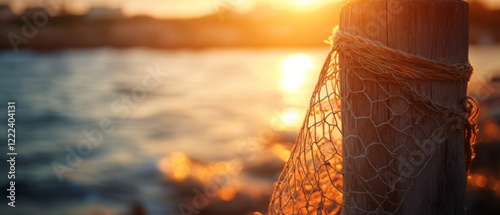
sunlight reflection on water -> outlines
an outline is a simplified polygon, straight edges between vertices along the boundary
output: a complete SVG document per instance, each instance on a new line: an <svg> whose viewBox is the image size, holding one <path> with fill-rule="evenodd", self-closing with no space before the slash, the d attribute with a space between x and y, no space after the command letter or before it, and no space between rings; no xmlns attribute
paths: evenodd
<svg viewBox="0 0 500 215"><path fill-rule="evenodd" d="M273 185L290 153L291 147L303 122L310 97L328 49L237 50L167 51L136 48L119 50L111 49L74 50L44 53L24 51L16 55L0 52L0 63L4 76L0 81L0 89L10 98L2 97L1 103L13 97L18 105L19 150L22 154L18 163L19 196L26 198L26 207L17 209L19 214L64 214L87 215L97 211L123 213L130 210L130 205L140 205L152 214L177 214L181 203L191 204L196 194L193 189L206 194L211 203L195 210L206 210L213 214L253 212L265 212ZM103 141L71 172L65 174L63 182L59 182L51 166L52 162L65 162L68 146L75 146L85 137L81 131L95 129L102 118L112 119L115 130L103 137ZM129 115L124 119L110 107L115 100L132 93L135 87L139 86L148 66L158 66L166 75L163 82L133 107L128 107ZM499 62L480 53L498 53L498 48L487 51L477 47L471 50L471 58L477 66L472 82L481 76L500 68ZM476 176L473 182L478 186L490 186L491 179ZM499 129L491 126L485 130L492 132ZM8 180L2 177L0 183L5 186ZM0 136L7 136L3 129Z"/></svg>
<svg viewBox="0 0 500 215"><path fill-rule="evenodd" d="M18 190L20 196L27 196L31 203L20 213L53 214L87 214L96 210L124 212L137 201L153 214L176 214L176 204L192 201L194 188L213 184L218 177L227 178L214 192L212 202L225 202L236 205L243 203L248 206L236 210L258 211L250 208L264 207L272 189L272 184L290 153L290 147L302 122L317 74L328 49L294 50L247 50L167 51L143 49L127 49L119 50L102 48L90 50L72 50L44 53L24 51L16 55L0 52L0 64L6 76L0 82L3 92L18 101L20 143L18 151L22 152L18 175L20 184L28 184L30 189ZM81 131L97 129L101 119L109 119L114 127L113 132L103 135L101 144L94 147L88 156L82 156L82 162L64 174L64 182L59 182L51 164L55 162L66 164L67 147L73 147L86 138ZM165 76L160 84L138 98L137 89L142 83L148 67L158 68ZM52 209L43 206L55 202L59 205ZM7 179L1 178L0 183L5 184ZM39 198L48 194L51 198ZM131 101L121 101L125 97Z"/></svg>

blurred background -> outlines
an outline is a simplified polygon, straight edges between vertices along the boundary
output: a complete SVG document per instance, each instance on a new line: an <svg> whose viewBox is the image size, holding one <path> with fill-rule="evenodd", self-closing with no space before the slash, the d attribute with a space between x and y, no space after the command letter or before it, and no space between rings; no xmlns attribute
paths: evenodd
<svg viewBox="0 0 500 215"><path fill-rule="evenodd" d="M141 0L81 0L5 0L0 2L0 83L2 112L7 113L7 100L16 100L17 157L16 164L16 208L7 207L5 198L0 206L1 214L100 215L191 214L241 214L257 215L266 212L273 186L288 156L300 128L317 77L330 48L325 42L337 22L344 0ZM469 94L477 100L481 109L477 123L480 130L468 188L467 214L500 214L500 0L470 0L470 57L476 69L469 86ZM9 181L5 175L0 178L0 188L6 193ZM6 144L6 126L1 126L0 141ZM6 158L7 145L0 147L2 160ZM0 171L6 174L8 166L2 163ZM7 114L1 114L0 120L6 122Z"/></svg>

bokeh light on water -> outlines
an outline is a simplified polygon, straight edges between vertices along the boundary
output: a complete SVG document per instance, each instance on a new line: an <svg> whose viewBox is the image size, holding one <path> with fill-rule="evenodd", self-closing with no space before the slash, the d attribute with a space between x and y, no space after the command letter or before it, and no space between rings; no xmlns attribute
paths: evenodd
<svg viewBox="0 0 500 215"><path fill-rule="evenodd" d="M124 214L141 209L153 214L179 214L181 204L203 214L235 214L265 212L272 190L273 185L290 153L291 148L305 115L311 93L328 49L299 49L253 50L163 51L144 49L114 49L70 50L47 53L23 51L16 55L1 52L0 63L8 73L1 81L3 91L17 99L19 116L18 128L22 133L19 146L24 159L19 162L19 196L24 196L27 206L17 210L22 213L51 214ZM86 138L82 130L93 131L103 119L111 120L114 130L103 134L102 143L94 147L88 156L83 156L81 163L64 174L61 183L51 165L54 161L66 166L67 146L76 149L79 142ZM137 94L144 77L156 70L162 72L162 81L145 93ZM193 198L201 201L193 206Z"/></svg>

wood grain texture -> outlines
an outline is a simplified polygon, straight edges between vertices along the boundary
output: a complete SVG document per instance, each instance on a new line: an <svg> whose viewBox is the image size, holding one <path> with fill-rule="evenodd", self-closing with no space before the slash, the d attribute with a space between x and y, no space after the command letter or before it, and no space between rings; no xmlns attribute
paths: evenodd
<svg viewBox="0 0 500 215"><path fill-rule="evenodd" d="M404 198L396 214L465 214L465 194L466 180L463 129L448 134L446 139L429 158L431 162L412 180L400 181L394 185L401 188L410 187L403 198L400 193L392 192L385 186L392 176L383 171L375 172L372 166L398 170L398 163L393 161L403 150L398 150L402 144L406 144L409 150L420 150L422 143L417 141L424 139L437 128L436 124L424 120L420 129L412 129L405 131L414 134L417 139L410 139L405 135L390 129L383 122L390 122L396 126L403 126L422 116L418 111L410 111L401 116L394 116L393 112L402 112L407 108L398 101L390 99L385 100L385 90L391 95L402 95L398 87L374 82L361 82L359 76L368 80L371 76L340 55L340 68L356 68L355 73L341 74L341 95L346 101L342 103L343 107L349 107L350 111L342 112L342 128L344 137L356 136L360 139L352 138L344 139L343 147L344 161L344 171L357 173L344 175L344 190L348 190L349 196L344 196L346 205L342 214L364 214L369 211L375 214L381 211L396 211L397 205L394 201ZM466 64L468 60L468 4L460 0L358 0L347 4L342 10L340 20L340 30L380 42L389 47L433 60L454 64ZM417 81L409 81L412 87L419 93L429 98L437 104L452 107L462 102L466 95L467 82ZM356 154L360 155L368 151L370 163L363 159L351 158ZM444 122L443 115L430 112L430 116L440 123ZM373 113L368 120L362 119L368 108ZM374 141L381 141L385 147L370 147ZM350 93L355 89L365 89L365 93ZM377 195L371 195L360 193L368 189ZM383 99L385 102L371 102ZM371 179L374 175L380 179Z"/></svg>

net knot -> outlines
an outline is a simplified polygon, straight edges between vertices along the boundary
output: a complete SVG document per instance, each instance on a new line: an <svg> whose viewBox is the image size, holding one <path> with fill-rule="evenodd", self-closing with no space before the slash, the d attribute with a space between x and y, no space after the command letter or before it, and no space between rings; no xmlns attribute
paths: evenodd
<svg viewBox="0 0 500 215"><path fill-rule="evenodd" d="M420 56L414 55L398 50L386 46L380 42L358 36L336 29L331 39L332 44L332 49L345 54L358 57L370 64L363 64L370 70L380 70L379 72L392 75L397 78L403 79L422 80L451 81L468 81L473 73L473 68L470 62L463 64L456 64L452 65L442 62L431 60Z"/></svg>
<svg viewBox="0 0 500 215"><path fill-rule="evenodd" d="M430 98L414 84L432 81L440 81L446 83L455 83L469 80L473 70L470 62L463 64L450 64L431 60L390 48L378 42L337 30L330 40L332 47L324 64L310 102L309 109L288 161L278 180L269 208L269 214L339 214L352 209L362 214L399 214L398 209L409 191L414 179L422 172L442 143L446 142L451 133L465 136L465 165L468 172L472 154L471 144L474 140L476 132L474 120L477 115L477 104L469 97L460 98L453 100L447 98L445 102ZM369 206L352 204L357 201L370 202ZM390 206L383 209L382 205Z"/></svg>

